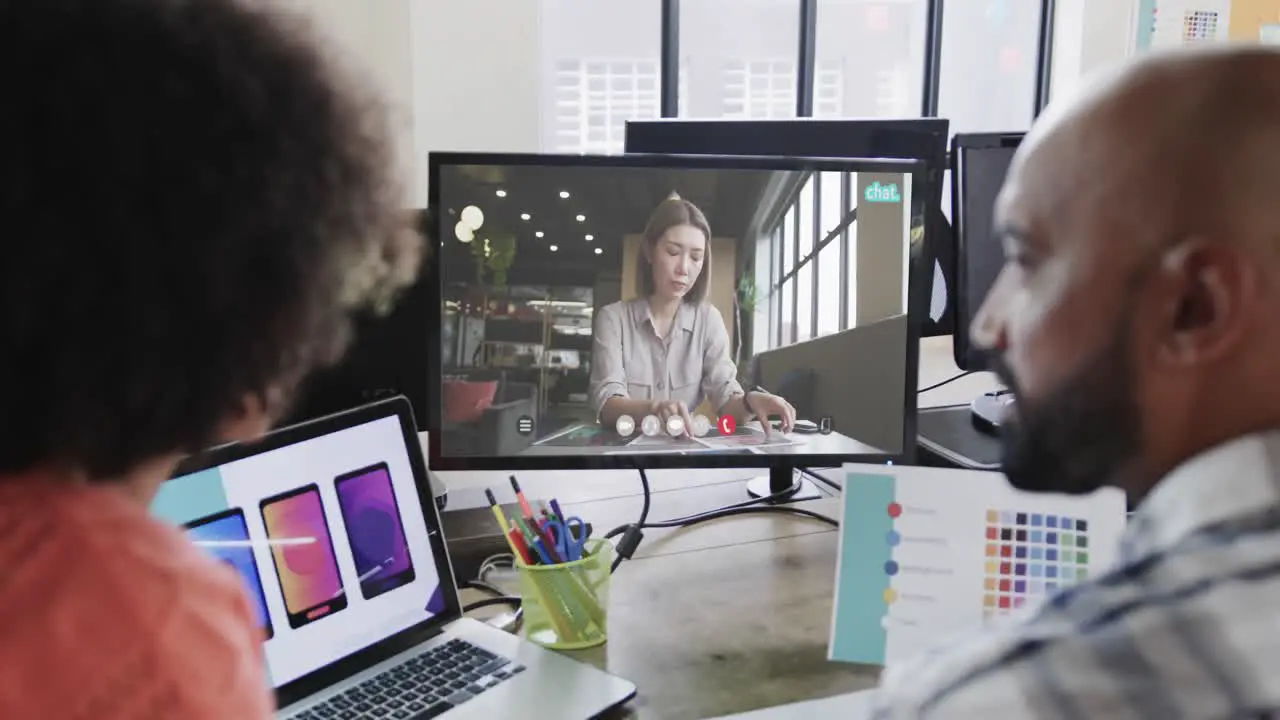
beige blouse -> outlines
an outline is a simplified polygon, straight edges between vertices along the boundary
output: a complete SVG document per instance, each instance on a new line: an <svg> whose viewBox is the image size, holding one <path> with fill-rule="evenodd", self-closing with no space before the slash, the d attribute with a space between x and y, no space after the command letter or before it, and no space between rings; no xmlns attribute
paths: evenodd
<svg viewBox="0 0 1280 720"><path fill-rule="evenodd" d="M640 299L614 303L601 309L594 318L592 361L589 392L592 408L598 417L606 401L614 396L635 399L683 401L692 412L706 397L717 415L735 395L743 395L743 390L736 378L737 369L732 359L727 328L719 311L709 303L681 303L666 340L658 337L647 298Z"/></svg>

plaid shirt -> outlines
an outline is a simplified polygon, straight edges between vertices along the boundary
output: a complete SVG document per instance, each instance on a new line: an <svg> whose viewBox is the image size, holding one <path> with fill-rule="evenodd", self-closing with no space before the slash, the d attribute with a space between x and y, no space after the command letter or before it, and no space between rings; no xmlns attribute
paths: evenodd
<svg viewBox="0 0 1280 720"><path fill-rule="evenodd" d="M875 718L1159 718L1265 718L1280 710L1280 432L1234 440L1188 461L1166 477L1141 505L1124 531L1117 566L1101 576L1057 594L1023 622L989 631L973 642L931 654L920 661L885 670L875 704Z"/></svg>

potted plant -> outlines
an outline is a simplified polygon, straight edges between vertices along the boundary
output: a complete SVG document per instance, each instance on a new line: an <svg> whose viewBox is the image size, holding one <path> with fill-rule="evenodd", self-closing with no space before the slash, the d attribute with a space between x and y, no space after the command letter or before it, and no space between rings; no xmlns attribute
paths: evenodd
<svg viewBox="0 0 1280 720"><path fill-rule="evenodd" d="M734 296L735 308L734 317L735 329L734 344L734 357L739 369L746 364L743 355L743 329L753 316L755 312L758 299L758 288L753 278L743 276L739 281Z"/></svg>

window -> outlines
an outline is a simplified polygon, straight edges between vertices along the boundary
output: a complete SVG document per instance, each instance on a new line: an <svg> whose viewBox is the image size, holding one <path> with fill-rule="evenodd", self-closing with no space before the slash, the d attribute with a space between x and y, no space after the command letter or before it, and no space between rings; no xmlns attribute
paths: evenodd
<svg viewBox="0 0 1280 720"><path fill-rule="evenodd" d="M1012 0L986 0L982 2L952 2L944 6L942 48L939 93L939 116L950 118L952 133L1025 131L1030 125L1034 115L1037 50L1041 3Z"/></svg>
<svg viewBox="0 0 1280 720"><path fill-rule="evenodd" d="M585 153L621 153L624 148L626 120L658 118L661 107L660 72L661 34L661 0L540 0L542 63L541 109L544 148L550 152Z"/></svg>
<svg viewBox="0 0 1280 720"><path fill-rule="evenodd" d="M807 340L812 337L812 328L814 304L813 294L814 264L812 261L801 266L796 275L797 299L796 342Z"/></svg>
<svg viewBox="0 0 1280 720"><path fill-rule="evenodd" d="M629 60L605 60L601 61L566 61L558 64L555 83L555 102L556 106L554 152L589 154L614 154L623 152L625 141L625 124L627 120L658 118L660 109L658 86L659 71L657 62Z"/></svg>
<svg viewBox="0 0 1280 720"><path fill-rule="evenodd" d="M927 0L817 0L817 22L814 115L820 117L916 117L921 113ZM840 93L823 95L824 83L839 83ZM1005 0L1013 5L1019 0Z"/></svg>
<svg viewBox="0 0 1280 720"><path fill-rule="evenodd" d="M857 294L856 290L858 281L857 241L858 229L858 223L856 221L848 227L846 243L847 250L846 255L847 259L846 272L846 327L856 327L857 309ZM855 187L854 178L850 176L849 180L851 187Z"/></svg>
<svg viewBox="0 0 1280 720"><path fill-rule="evenodd" d="M680 4L679 25L682 75L687 72L689 91L680 103L679 114L683 117L782 118L795 117L797 100L796 84L799 29L799 3L795 0L683 0Z"/></svg>
<svg viewBox="0 0 1280 720"><path fill-rule="evenodd" d="M821 336L841 331L841 304L843 300L841 285L841 257L840 252L843 242L843 231L819 250L817 272L818 278L817 301L817 335ZM843 222L845 213L843 198L843 177L841 173L823 172L819 178L819 223L821 230L820 241L830 235Z"/></svg>
<svg viewBox="0 0 1280 720"><path fill-rule="evenodd" d="M782 260L780 278L790 273L796 264L795 248L796 210L794 204L785 214L782 224Z"/></svg>
<svg viewBox="0 0 1280 720"><path fill-rule="evenodd" d="M840 307L842 299L840 283L841 275L840 240L837 238L820 249L817 260L818 288L816 314L817 312L817 337L839 332L841 328Z"/></svg>
<svg viewBox="0 0 1280 720"><path fill-rule="evenodd" d="M796 66L794 61L780 60L767 61L732 61L727 65L724 76L724 96L723 117L739 119L765 119L794 117L796 113Z"/></svg>
<svg viewBox="0 0 1280 720"><path fill-rule="evenodd" d="M815 211L815 181L812 176L804 182L798 196L797 205L799 220L799 226L797 238L798 249L797 256L797 261L802 262L811 254L815 247L816 242Z"/></svg>
<svg viewBox="0 0 1280 720"><path fill-rule="evenodd" d="M839 117L842 113L844 99L844 83L843 62L841 58L817 61L815 71L814 104L813 112L816 117Z"/></svg>
<svg viewBox="0 0 1280 720"><path fill-rule="evenodd" d="M795 341L794 312L795 278L782 283L780 287L781 302L780 335L778 346L789 345Z"/></svg>

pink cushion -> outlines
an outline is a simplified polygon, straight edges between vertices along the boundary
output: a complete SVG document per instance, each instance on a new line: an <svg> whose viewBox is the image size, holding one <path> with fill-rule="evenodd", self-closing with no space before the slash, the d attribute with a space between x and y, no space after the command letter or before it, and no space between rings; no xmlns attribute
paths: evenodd
<svg viewBox="0 0 1280 720"><path fill-rule="evenodd" d="M451 423L468 423L477 421L493 403L498 385L498 381L452 381L444 383L445 407L445 421Z"/></svg>

